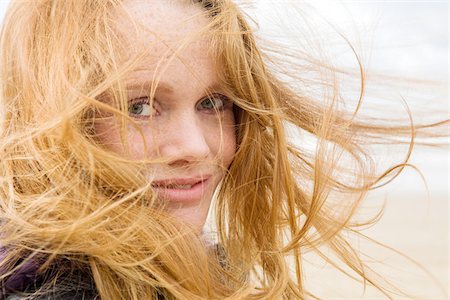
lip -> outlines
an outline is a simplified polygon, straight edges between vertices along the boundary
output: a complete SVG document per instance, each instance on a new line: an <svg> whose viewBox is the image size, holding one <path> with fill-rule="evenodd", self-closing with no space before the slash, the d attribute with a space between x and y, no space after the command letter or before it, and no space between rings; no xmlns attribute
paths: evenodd
<svg viewBox="0 0 450 300"><path fill-rule="evenodd" d="M205 192L211 176L207 175L203 176L185 178L167 179L154 181L152 184L153 189L157 192L160 198L172 202L176 202L191 203L200 201L202 199ZM189 188L179 188L175 185L193 185Z"/></svg>

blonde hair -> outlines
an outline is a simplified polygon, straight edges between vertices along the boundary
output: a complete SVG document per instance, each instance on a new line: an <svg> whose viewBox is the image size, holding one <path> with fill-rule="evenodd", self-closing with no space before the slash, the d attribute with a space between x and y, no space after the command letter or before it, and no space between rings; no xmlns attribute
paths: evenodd
<svg viewBox="0 0 450 300"><path fill-rule="evenodd" d="M234 159L218 191L216 213L220 251L212 251L193 229L179 223L157 206L150 184L143 179L141 165L104 149L97 141L93 127L99 111L109 111L128 123L126 97L120 93L122 76L133 67L133 61L121 66L117 61L119 38L114 25L115 15L122 5L120 0L43 1L13 3L7 13L1 36L0 71L0 105L3 112L0 136L0 191L1 223L0 244L9 250L0 267L9 271L0 276L5 278L16 270L19 258L45 257L43 270L56 260L64 259L70 262L70 267L89 269L101 299L154 299L161 293L168 299L302 299L310 296L302 284L302 251L328 245L340 259L362 278L383 290L367 273L357 254L345 239L344 233L355 231L352 217L366 194L383 180L388 181L408 163L409 153L403 162L377 175L375 171L375 162L366 151L366 144L411 135L411 149L418 131L440 124L418 126L387 126L362 122L352 113L339 109L336 102L337 90L329 103L304 95L281 80L267 67L270 57L257 46L251 27L238 7L228 0L191 1L201 3L211 19L206 31L211 35L214 55L222 66L220 77L236 107L237 140L238 145ZM315 136L317 146L310 151L293 143L286 132L294 128ZM337 162L344 158L351 161L352 168L345 168ZM113 103L108 104L101 100L106 93L112 94ZM290 269L287 256L295 263L295 275Z"/></svg>

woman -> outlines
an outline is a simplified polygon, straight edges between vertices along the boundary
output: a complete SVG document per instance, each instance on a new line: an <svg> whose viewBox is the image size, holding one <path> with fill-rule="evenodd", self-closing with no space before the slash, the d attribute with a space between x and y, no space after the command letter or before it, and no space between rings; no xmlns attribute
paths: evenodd
<svg viewBox="0 0 450 300"><path fill-rule="evenodd" d="M362 123L352 113L301 94L276 77L267 67L268 58L260 52L250 27L236 5L224 0L187 1L145 0L59 1L15 2L8 11L1 39L1 104L4 112L0 143L1 167L1 233L2 257L0 265L3 297L9 299L28 297L39 299L248 299L302 299L310 295L302 285L301 251L326 244L358 274L376 286L343 236L352 224L350 219L367 192L396 171L396 166L380 176L374 173L366 159L364 143L374 139L407 134L422 127L386 127ZM203 236L202 231L213 197L217 202L218 245ZM286 133L290 127L312 134L318 144L314 152L294 145ZM351 159L354 168L348 170L338 163L341 158ZM347 200L336 206L338 197Z"/></svg>

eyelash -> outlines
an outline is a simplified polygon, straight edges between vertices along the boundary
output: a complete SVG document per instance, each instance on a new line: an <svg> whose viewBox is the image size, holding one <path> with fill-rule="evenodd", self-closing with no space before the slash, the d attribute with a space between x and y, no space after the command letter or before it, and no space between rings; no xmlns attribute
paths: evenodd
<svg viewBox="0 0 450 300"><path fill-rule="evenodd" d="M205 111L212 111L208 113L214 114L219 113L229 108L233 108L233 104L228 97L222 94L215 93L203 98L197 102L196 106L197 108L203 103L209 101L213 102L213 107L209 108L200 108L200 110ZM131 116L138 119L146 119L151 116L143 116L131 112L133 106L141 104L149 104L149 97L141 97L130 100L128 108L128 111ZM222 101L221 107L216 107L214 99L218 99ZM156 116L160 113L153 106L150 112L155 112L154 116ZM143 109L144 111L143 107L139 113L142 113Z"/></svg>
<svg viewBox="0 0 450 300"><path fill-rule="evenodd" d="M227 109L232 107L233 105L229 98L224 95L216 93L217 94L212 94L209 96L205 97L198 101L197 105L195 106L197 107L206 101L210 101L216 99L220 99L222 102L222 106L220 107L216 107L214 104L214 107L205 109L206 110L211 110L212 114L213 113L221 112Z"/></svg>
<svg viewBox="0 0 450 300"><path fill-rule="evenodd" d="M149 117L150 116L141 116L137 114L133 113L131 113L131 109L133 105L145 104L149 105L149 101L150 102L148 97L141 97L137 98L130 100L129 104L128 109L129 114L135 118L140 119L145 119ZM154 110L156 115L160 114L158 113L153 105L150 112L153 113Z"/></svg>

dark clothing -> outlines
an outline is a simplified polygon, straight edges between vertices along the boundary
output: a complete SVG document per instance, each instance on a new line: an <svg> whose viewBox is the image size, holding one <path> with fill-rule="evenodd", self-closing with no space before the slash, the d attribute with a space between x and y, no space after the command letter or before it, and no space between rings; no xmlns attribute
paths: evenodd
<svg viewBox="0 0 450 300"><path fill-rule="evenodd" d="M15 266L20 266L13 274L0 281L0 300L10 300L31 299L26 297L32 295L32 299L41 300L88 300L101 299L98 295L90 268L85 264L74 264L70 259L60 259L51 264L44 272L39 272L39 268L45 261L44 257L39 258L35 257L24 262L19 260ZM225 266L226 257L223 248L216 244L213 248L222 266ZM0 249L0 261L5 257L5 249ZM6 272L0 268L0 276ZM158 299L163 300L165 296L159 295Z"/></svg>
<svg viewBox="0 0 450 300"><path fill-rule="evenodd" d="M21 266L17 271L5 280L1 281L0 300L12 300L24 299L33 294L33 299L40 300L86 300L99 299L91 273L87 268L73 268L69 261L62 260L53 264L44 272L37 271L42 261L38 259L28 261Z"/></svg>

